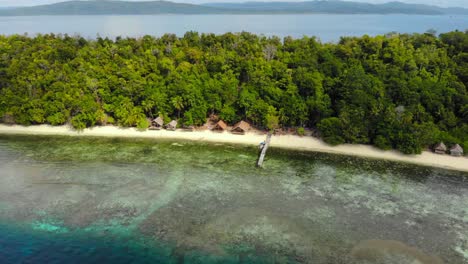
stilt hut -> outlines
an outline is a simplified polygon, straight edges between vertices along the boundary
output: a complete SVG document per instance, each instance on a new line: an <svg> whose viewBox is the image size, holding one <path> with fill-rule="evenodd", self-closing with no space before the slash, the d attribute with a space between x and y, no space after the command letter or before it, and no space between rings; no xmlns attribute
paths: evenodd
<svg viewBox="0 0 468 264"><path fill-rule="evenodd" d="M175 131L177 127L177 122L176 120L172 120L168 125L167 123L166 129L170 130Z"/></svg>
<svg viewBox="0 0 468 264"><path fill-rule="evenodd" d="M227 124L223 121L221 120L216 123L216 124L212 129L212 131L218 132L222 132L226 130L227 128Z"/></svg>
<svg viewBox="0 0 468 264"><path fill-rule="evenodd" d="M453 156L454 156L458 157L463 155L463 149L459 144L455 144L450 150L450 154Z"/></svg>
<svg viewBox="0 0 468 264"><path fill-rule="evenodd" d="M434 152L438 154L445 154L447 150L447 149L446 145L442 142L438 143L434 148Z"/></svg>
<svg viewBox="0 0 468 264"><path fill-rule="evenodd" d="M250 124L244 121L240 121L235 125L231 131L232 133L237 134L244 134L250 130Z"/></svg>
<svg viewBox="0 0 468 264"><path fill-rule="evenodd" d="M160 117L158 117L153 120L152 119L150 130L161 130L159 129L163 128L164 122L162 118Z"/></svg>

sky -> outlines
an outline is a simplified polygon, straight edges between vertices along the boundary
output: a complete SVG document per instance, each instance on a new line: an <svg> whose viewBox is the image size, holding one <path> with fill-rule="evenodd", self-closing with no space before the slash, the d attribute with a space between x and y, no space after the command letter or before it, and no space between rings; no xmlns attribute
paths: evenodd
<svg viewBox="0 0 468 264"><path fill-rule="evenodd" d="M468 8L468 0L398 0L405 3L426 4L441 6L444 7L463 7ZM63 2L65 0L0 0L0 7L17 6L30 6L34 5L47 4L59 2ZM185 3L190 3L197 4L201 3L218 2L236 2L255 1L259 0L169 0L169 1ZM394 0L352 0L358 2L381 3L389 2ZM267 0L269 1L292 2L299 0ZM125 0L128 1L143 1L141 0ZM265 1L261 0L259 1Z"/></svg>

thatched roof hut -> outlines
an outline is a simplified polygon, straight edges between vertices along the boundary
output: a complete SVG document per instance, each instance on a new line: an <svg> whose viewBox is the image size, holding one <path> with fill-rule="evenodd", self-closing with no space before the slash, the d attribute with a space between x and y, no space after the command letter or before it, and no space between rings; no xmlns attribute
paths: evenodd
<svg viewBox="0 0 468 264"><path fill-rule="evenodd" d="M235 125L231 131L232 133L239 134L244 134L250 130L250 124L244 121L240 121Z"/></svg>
<svg viewBox="0 0 468 264"><path fill-rule="evenodd" d="M150 129L161 129L163 127L164 123L163 119L160 117L158 117L156 118L151 121L151 125Z"/></svg>
<svg viewBox="0 0 468 264"><path fill-rule="evenodd" d="M212 129L212 131L225 131L227 128L227 124L223 121L221 120L220 119Z"/></svg>
<svg viewBox="0 0 468 264"><path fill-rule="evenodd" d="M178 122L176 120L172 120L169 124L166 125L166 128L169 130L176 130Z"/></svg>
<svg viewBox="0 0 468 264"><path fill-rule="evenodd" d="M463 154L463 149L459 144L455 144L450 150L450 154L453 156L462 156Z"/></svg>
<svg viewBox="0 0 468 264"><path fill-rule="evenodd" d="M447 150L447 149L446 145L442 142L441 142L436 145L435 144L434 151L435 153L440 154L445 154Z"/></svg>

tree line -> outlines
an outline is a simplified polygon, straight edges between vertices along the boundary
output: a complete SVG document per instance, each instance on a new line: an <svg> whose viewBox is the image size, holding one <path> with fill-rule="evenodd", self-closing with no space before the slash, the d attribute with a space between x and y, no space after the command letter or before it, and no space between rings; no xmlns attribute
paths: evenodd
<svg viewBox="0 0 468 264"><path fill-rule="evenodd" d="M287 128L315 128L326 142L333 144L349 143L372 144L383 149L397 149L405 153L420 153L422 149L439 141L451 144L458 143L468 150L468 32L454 31L437 36L432 32L421 34L404 34L390 33L382 36L344 37L337 43L322 43L314 37L305 37L298 39L259 36L245 32L219 35L188 32L181 38L169 33L160 37L120 38L113 39L98 37L94 41L77 36L47 34L30 37L26 35L0 36L0 116L4 123L61 125L69 123L77 129L98 125L111 124L144 129L148 127L148 118L163 116L166 120L177 119L184 126L204 124L208 115L215 114L230 124L244 119L261 128L271 128L277 125Z"/></svg>

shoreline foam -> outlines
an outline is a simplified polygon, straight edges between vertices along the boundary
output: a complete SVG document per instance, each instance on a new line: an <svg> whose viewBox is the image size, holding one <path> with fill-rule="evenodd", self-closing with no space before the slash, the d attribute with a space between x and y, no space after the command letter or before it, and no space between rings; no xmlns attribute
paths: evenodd
<svg viewBox="0 0 468 264"><path fill-rule="evenodd" d="M114 126L99 126L85 129L81 131L74 130L68 126L54 126L44 125L24 126L14 125L12 126L0 124L0 134L7 135L30 135L85 136L108 137L161 139L176 139L195 141L252 145L256 146L261 142L265 140L266 136L258 133L248 133L244 135L237 135L226 132L222 133L218 133L209 131L201 131L187 132L179 130L175 131L159 130L153 130L139 131L134 128L122 128ZM426 151L419 155L405 155L395 151L383 151L371 146L352 144L345 144L337 146L329 146L319 139L309 136L301 137L293 135L276 135L272 137L271 146L280 148L329 153L395 161L454 170L468 172L468 157L454 157L447 155L440 155Z"/></svg>

